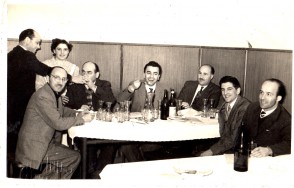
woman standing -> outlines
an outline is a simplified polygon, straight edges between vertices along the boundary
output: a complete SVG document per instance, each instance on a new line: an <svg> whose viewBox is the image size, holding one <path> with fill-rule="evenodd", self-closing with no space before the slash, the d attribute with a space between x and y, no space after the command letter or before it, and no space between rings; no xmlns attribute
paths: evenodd
<svg viewBox="0 0 294 188"><path fill-rule="evenodd" d="M69 43L66 40L57 38L52 40L51 49L52 54L53 52L53 57L50 59L44 61L43 63L49 66L50 67L59 66L64 68L67 72L69 74L72 76L72 82L77 83L82 83L82 77L79 73L79 67L71 62L67 61L67 59L72 49L73 45ZM42 77L44 76L36 75L35 87L36 89L37 90L43 86L48 82L48 76Z"/></svg>

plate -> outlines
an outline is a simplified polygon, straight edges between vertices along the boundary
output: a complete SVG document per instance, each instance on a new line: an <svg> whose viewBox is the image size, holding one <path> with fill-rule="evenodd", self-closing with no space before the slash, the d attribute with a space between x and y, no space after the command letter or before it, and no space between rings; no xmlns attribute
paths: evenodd
<svg viewBox="0 0 294 188"><path fill-rule="evenodd" d="M202 115L203 112L202 111L198 111L191 108L186 108L188 109L185 109L178 111L178 115L185 117L193 117Z"/></svg>
<svg viewBox="0 0 294 188"><path fill-rule="evenodd" d="M189 119L181 116L177 116L175 117L169 117L166 119L171 120L179 121L182 122L190 120Z"/></svg>

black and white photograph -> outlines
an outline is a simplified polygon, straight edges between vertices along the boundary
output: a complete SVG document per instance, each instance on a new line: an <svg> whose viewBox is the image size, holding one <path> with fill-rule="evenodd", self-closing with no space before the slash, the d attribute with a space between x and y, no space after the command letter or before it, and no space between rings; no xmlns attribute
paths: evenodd
<svg viewBox="0 0 294 188"><path fill-rule="evenodd" d="M292 177L294 163L292 134L292 84L294 33L294 3L286 0L277 1L231 0L219 1L163 0L0 0L1 25L0 30L1 93L0 98L0 167L0 187L35 187L93 186L102 187L294 187L294 181Z"/></svg>

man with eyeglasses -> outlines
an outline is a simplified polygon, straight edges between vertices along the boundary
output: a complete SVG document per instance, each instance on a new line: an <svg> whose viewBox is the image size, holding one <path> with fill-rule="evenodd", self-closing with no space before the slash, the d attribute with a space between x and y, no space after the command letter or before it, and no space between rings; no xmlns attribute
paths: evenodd
<svg viewBox="0 0 294 188"><path fill-rule="evenodd" d="M49 75L49 83L45 85L34 93L30 99L25 113L24 120L19 133L16 151L16 161L19 162L22 167L25 167L27 174L21 174L27 178L46 179L70 179L80 162L80 153L62 145L56 138L60 136L60 131L69 129L70 127L80 125L92 120L91 114L79 113L76 117L76 111L72 109L63 106L60 95L68 79L68 73L61 67L53 67L51 72ZM44 169L42 169L43 165L46 165Z"/></svg>
<svg viewBox="0 0 294 188"><path fill-rule="evenodd" d="M51 69L51 68L39 61L36 57L37 51L41 49L41 38L38 32L37 32L32 29L26 29L20 33L19 38L19 44L10 51L7 56L7 111L7 144L8 156L15 152L18 131L19 131L28 102L31 96L35 90L35 82L36 74L46 76Z"/></svg>

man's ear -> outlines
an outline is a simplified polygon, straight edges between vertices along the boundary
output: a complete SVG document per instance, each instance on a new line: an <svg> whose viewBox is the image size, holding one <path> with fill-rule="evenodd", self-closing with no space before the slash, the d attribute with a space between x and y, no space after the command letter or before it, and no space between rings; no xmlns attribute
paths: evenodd
<svg viewBox="0 0 294 188"><path fill-rule="evenodd" d="M237 93L239 96L241 92L241 88L237 88Z"/></svg>
<svg viewBox="0 0 294 188"><path fill-rule="evenodd" d="M280 102L282 100L282 96L277 96L277 102Z"/></svg>
<svg viewBox="0 0 294 188"><path fill-rule="evenodd" d="M96 72L96 78L99 78L100 74L100 72Z"/></svg>

